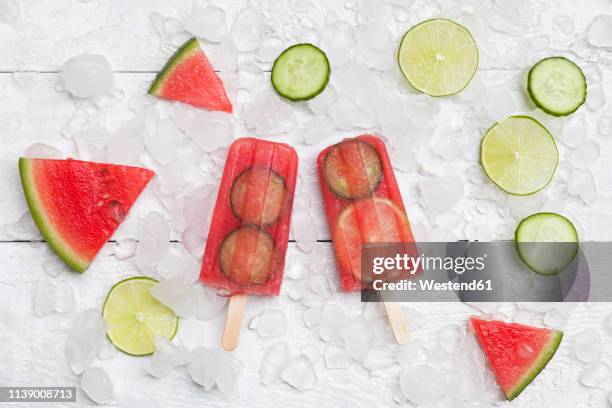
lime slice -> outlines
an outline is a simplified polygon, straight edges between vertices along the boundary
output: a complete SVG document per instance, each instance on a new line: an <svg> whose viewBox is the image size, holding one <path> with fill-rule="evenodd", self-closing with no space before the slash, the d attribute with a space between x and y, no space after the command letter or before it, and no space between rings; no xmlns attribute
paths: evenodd
<svg viewBox="0 0 612 408"><path fill-rule="evenodd" d="M502 121L497 123L490 128L482 139L481 148L481 163L487 176L504 191L514 195L530 195L542 189L549 183L553 176L558 162L558 151L554 139L548 130L535 119L527 116L512 116Z"/></svg>
<svg viewBox="0 0 612 408"><path fill-rule="evenodd" d="M403 74L410 84L419 91L432 96L444 96L458 93L466 87L476 72L479 61L478 49L470 32L464 27L452 21L444 19L433 19L422 22L411 28L402 38L398 52L398 63Z"/></svg>
<svg viewBox="0 0 612 408"><path fill-rule="evenodd" d="M158 283L155 279L144 277L134 277L120 281L111 288L103 307L102 313L107 325L107 335L109 339L118 349L127 354L141 356L152 354L156 349L155 340L156 336L164 336L171 340L178 330L178 318L173 311L156 300L150 293L150 289Z"/></svg>

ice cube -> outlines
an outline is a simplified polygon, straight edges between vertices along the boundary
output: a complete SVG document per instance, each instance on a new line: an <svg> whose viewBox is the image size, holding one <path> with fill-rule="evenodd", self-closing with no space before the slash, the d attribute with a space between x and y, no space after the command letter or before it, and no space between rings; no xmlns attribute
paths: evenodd
<svg viewBox="0 0 612 408"><path fill-rule="evenodd" d="M332 289L328 280L325 275L312 275L309 280L309 287L314 293L323 297L328 298L332 296Z"/></svg>
<svg viewBox="0 0 612 408"><path fill-rule="evenodd" d="M287 320L285 314L281 310L271 309L267 309L259 316L256 331L260 337L265 338L279 337L285 334L287 327Z"/></svg>
<svg viewBox="0 0 612 408"><path fill-rule="evenodd" d="M370 371L378 371L387 369L391 367L396 363L396 359L394 350L388 347L384 346L376 346L370 349L365 358L364 363L364 367Z"/></svg>
<svg viewBox="0 0 612 408"><path fill-rule="evenodd" d="M190 357L190 363L188 367L188 371L193 381L202 386L206 391L210 390L216 385L223 394L227 394L236 385L238 377L243 368L241 362L231 353L220 350L207 349L202 347L191 352Z"/></svg>
<svg viewBox="0 0 612 408"><path fill-rule="evenodd" d="M344 349L335 345L331 344L327 346L324 357L325 361L325 364L328 369L344 369L350 367L352 362L351 358Z"/></svg>
<svg viewBox="0 0 612 408"><path fill-rule="evenodd" d="M574 22L571 16L565 15L556 15L553 19L554 26L562 33L568 35L573 33L574 29Z"/></svg>
<svg viewBox="0 0 612 408"><path fill-rule="evenodd" d="M34 288L33 294L34 310L35 315L41 317L53 313L55 304L55 284L51 281L47 275L43 275L38 281Z"/></svg>
<svg viewBox="0 0 612 408"><path fill-rule="evenodd" d="M142 118L137 117L124 126L116 130L108 141L107 150L107 157L110 162L118 164L131 164L135 162L145 147L145 143L143 135L145 130L145 124Z"/></svg>
<svg viewBox="0 0 612 408"><path fill-rule="evenodd" d="M323 92L307 102L308 106L312 112L316 115L326 115L330 107L334 104L337 99L337 95L335 90L332 85L328 85Z"/></svg>
<svg viewBox="0 0 612 408"><path fill-rule="evenodd" d="M596 47L608 48L612 47L612 15L602 15L595 16L595 18L588 27L587 35L587 39L590 44Z"/></svg>
<svg viewBox="0 0 612 408"><path fill-rule="evenodd" d="M260 90L264 81L264 76L263 71L259 65L252 62L249 62L242 65L239 74L239 78L240 88L248 91L254 93Z"/></svg>
<svg viewBox="0 0 612 408"><path fill-rule="evenodd" d="M300 355L289 362L282 371L281 376L282 380L298 390L307 390L312 389L315 387L317 380L316 374L313 366L309 359L306 356Z"/></svg>
<svg viewBox="0 0 612 408"><path fill-rule="evenodd" d="M43 268L48 275L54 278L60 275L63 271L67 271L68 269L65 263L58 257L54 255L50 255L42 264Z"/></svg>
<svg viewBox="0 0 612 408"><path fill-rule="evenodd" d="M56 148L52 146L46 144L40 143L36 143L29 146L25 153L25 157L31 158L48 159L61 159L65 156Z"/></svg>
<svg viewBox="0 0 612 408"><path fill-rule="evenodd" d="M577 171L572 176L568 183L568 187L567 191L570 194L578 197L587 205L597 201L597 188L592 174L588 171Z"/></svg>
<svg viewBox="0 0 612 408"><path fill-rule="evenodd" d="M66 356L73 372L78 375L82 373L93 362L106 338L106 324L99 310L92 309L88 309L81 314L75 319L73 327L69 335L66 346Z"/></svg>
<svg viewBox="0 0 612 408"><path fill-rule="evenodd" d="M309 359L309 360L313 365L318 363L322 358L322 354L321 351L317 345L313 344L308 344L301 349L301 353Z"/></svg>
<svg viewBox="0 0 612 408"><path fill-rule="evenodd" d="M329 303L326 304L321 313L321 319L319 329L319 334L322 340L327 342L340 340L342 337L342 331L351 324L351 319L339 306Z"/></svg>
<svg viewBox="0 0 612 408"><path fill-rule="evenodd" d="M189 353L184 347L178 346L172 343L169 339L164 336L159 336L155 338L156 350L149 361L149 365L147 369L148 373L154 377L159 378L167 376L175 367L185 365L189 363Z"/></svg>
<svg viewBox="0 0 612 408"><path fill-rule="evenodd" d="M299 249L304 252L309 253L313 250L317 243L316 228L313 228L316 224L310 212L311 211L302 211L293 215L291 232Z"/></svg>
<svg viewBox="0 0 612 408"><path fill-rule="evenodd" d="M163 119L158 122L157 128L155 133L147 133L145 136L145 141L147 150L158 163L164 164L169 162L176 158L178 151L176 147L182 143L183 139L183 135L178 129L171 119Z"/></svg>
<svg viewBox="0 0 612 408"><path fill-rule="evenodd" d="M584 140L589 128L584 115L580 114L579 115L575 115L567 122L565 124L562 131L559 135L562 142L569 147L572 148L578 147Z"/></svg>
<svg viewBox="0 0 612 408"><path fill-rule="evenodd" d="M173 278L175 279L167 279L163 280L151 288L150 292L152 296L171 309L180 317L185 318L194 317L198 314L198 310L200 303L201 292L195 284L181 279Z"/></svg>
<svg viewBox="0 0 612 408"><path fill-rule="evenodd" d="M200 264L184 247L177 247L173 245L162 259L157 266L157 270L164 279L174 278L183 279L189 282L194 282L198 280L200 271Z"/></svg>
<svg viewBox="0 0 612 408"><path fill-rule="evenodd" d="M588 140L569 153L568 159L576 168L581 169L586 169L590 167L595 163L598 158L600 154L600 147L598 143L592 140Z"/></svg>
<svg viewBox="0 0 612 408"><path fill-rule="evenodd" d="M304 126L303 136L306 144L316 144L324 142L325 140L333 135L336 129L331 119L327 116L316 116L309 122Z"/></svg>
<svg viewBox="0 0 612 408"><path fill-rule="evenodd" d="M91 399L98 404L107 404L111 402L114 396L113 384L109 376L105 370L99 367L91 367L86 370L81 378L80 383L81 388L87 395Z"/></svg>
<svg viewBox="0 0 612 408"><path fill-rule="evenodd" d="M598 111L605 106L606 102L606 95L604 89L604 87L600 84L589 87L586 104L590 110L594 111Z"/></svg>
<svg viewBox="0 0 612 408"><path fill-rule="evenodd" d="M181 323L179 334L180 339L184 347L188 350L193 350L201 346L204 342L205 337L205 332L204 327L198 320L192 319L184 319Z"/></svg>
<svg viewBox="0 0 612 408"><path fill-rule="evenodd" d="M338 98L334 104L329 108L328 112L337 128L343 130L352 130L356 127L365 128L373 127L374 123L372 119L366 110L358 105L351 99L345 96L338 96Z"/></svg>
<svg viewBox="0 0 612 408"><path fill-rule="evenodd" d="M54 311L60 313L64 313L71 312L75 307L75 296L74 291L71 285L66 281L60 281L56 286L54 292Z"/></svg>
<svg viewBox="0 0 612 408"><path fill-rule="evenodd" d="M402 371L399 381L400 388L403 394L408 400L414 404L419 405L428 403L432 404L438 401L443 396L445 389L443 382L444 374L429 365L420 364L408 367Z"/></svg>
<svg viewBox="0 0 612 408"><path fill-rule="evenodd" d="M585 329L574 336L573 343L573 348L574 354L578 360L589 364L597 361L601 358L603 344L601 336L596 329Z"/></svg>
<svg viewBox="0 0 612 408"><path fill-rule="evenodd" d="M355 37L358 45L362 50L369 51L387 51L393 44L392 37L386 22L380 21L373 21L366 24L361 24L356 27L355 32ZM377 0L372 0L378 4L383 3Z"/></svg>
<svg viewBox="0 0 612 408"><path fill-rule="evenodd" d="M88 122L81 130L74 135L74 140L79 154L79 158L83 160L100 161L106 161L106 154L105 147L110 140L111 136L108 130L95 123Z"/></svg>
<svg viewBox="0 0 612 408"><path fill-rule="evenodd" d="M114 357L118 354L117 348L111 343L107 340L105 340L102 345L100 349L98 354L98 358L103 359L110 359Z"/></svg>
<svg viewBox="0 0 612 408"><path fill-rule="evenodd" d="M243 114L246 124L249 129L254 130L261 135L270 136L275 136L284 133L290 133L295 131L298 123L293 108L272 91L266 91L259 93L257 100L252 103L244 105L243 110Z"/></svg>
<svg viewBox="0 0 612 408"><path fill-rule="evenodd" d="M265 20L260 11L253 7L247 7L241 11L233 25L231 32L237 50L242 52L253 51L257 50L260 46L262 38L268 30Z"/></svg>
<svg viewBox="0 0 612 408"><path fill-rule="evenodd" d="M344 341L345 348L348 355L354 359L362 362L367 356L371 349L374 339L374 334L370 327L369 327L364 324L354 324L343 329L341 334Z"/></svg>
<svg viewBox="0 0 612 408"><path fill-rule="evenodd" d="M464 195L463 181L459 178L450 176L444 177L423 177L419 183L419 189L423 198L426 207L435 213L442 213L451 210Z"/></svg>
<svg viewBox="0 0 612 408"><path fill-rule="evenodd" d="M21 17L20 4L15 0L3 0L0 4L0 21L5 23L14 25L18 23Z"/></svg>
<svg viewBox="0 0 612 408"><path fill-rule="evenodd" d="M460 350L463 344L466 335L464 327L460 326L456 324L452 324L446 326L439 331L438 336L439 342L443 349L449 353L454 353Z"/></svg>
<svg viewBox="0 0 612 408"><path fill-rule="evenodd" d="M200 110L184 104L178 103L174 103L170 109L170 114L178 127L183 131L205 152L211 152L229 146L233 140L233 123L231 119L231 115L223 112L209 111Z"/></svg>
<svg viewBox="0 0 612 408"><path fill-rule="evenodd" d="M311 328L317 325L318 325L321 320L322 307L315 307L317 306L309 308L305 311L303 317L306 327Z"/></svg>
<svg viewBox="0 0 612 408"><path fill-rule="evenodd" d="M489 116L496 121L500 121L513 114L518 112L520 109L519 103L513 94L509 93L506 86L499 86L493 87L493 86L487 89L485 105Z"/></svg>
<svg viewBox="0 0 612 408"><path fill-rule="evenodd" d="M281 53L285 47L284 41L277 37L267 36L262 39L259 49L256 54L256 59L261 62L271 62L275 60Z"/></svg>
<svg viewBox="0 0 612 408"><path fill-rule="evenodd" d="M17 222L9 224L3 226L5 231L7 235L14 239L21 240L25 240L40 239L41 237L40 232L35 224L29 211L27 211L21 215Z"/></svg>
<svg viewBox="0 0 612 408"><path fill-rule="evenodd" d="M204 8L194 5L185 19L185 29L196 36L211 42L220 42L225 35L227 30L227 25L225 11L217 6L209 5Z"/></svg>
<svg viewBox="0 0 612 408"><path fill-rule="evenodd" d="M112 90L114 79L113 71L105 57L101 55L87 54L82 54L72 58L65 62L59 75L59 82L64 89L76 97L83 98L89 98L102 96L108 93Z"/></svg>
<svg viewBox="0 0 612 408"><path fill-rule="evenodd" d="M556 309L551 309L544 315L543 320L544 324L549 327L557 329L562 327L565 323L567 319L567 315L563 313Z"/></svg>
<svg viewBox="0 0 612 408"><path fill-rule="evenodd" d="M612 136L612 116L607 116L605 115L600 118L598 125L598 130L601 136Z"/></svg>
<svg viewBox="0 0 612 408"><path fill-rule="evenodd" d="M598 387L603 383L609 379L610 375L610 371L608 367L605 363L601 362L588 366L582 374L580 378L580 382L585 386L593 388Z"/></svg>
<svg viewBox="0 0 612 408"><path fill-rule="evenodd" d="M323 47L331 63L335 67L340 67L346 65L351 59L351 55L354 48L355 50L355 30L352 25L344 21L333 21L323 27L321 34L321 39Z"/></svg>
<svg viewBox="0 0 612 408"><path fill-rule="evenodd" d="M123 239L116 242L113 247L113 254L117 259L122 260L127 259L134 256L137 247L138 241L133 239Z"/></svg>
<svg viewBox="0 0 612 408"><path fill-rule="evenodd" d="M168 223L160 213L156 211L152 211L147 216L143 223L143 227L140 235L140 239L137 246L135 256L135 261L137 265L143 272L158 264L167 251L168 251L171 231Z"/></svg>
<svg viewBox="0 0 612 408"><path fill-rule="evenodd" d="M282 371L288 363L290 359L289 349L286 342L278 342L268 349L263 358L260 365L259 374L261 381L264 385L268 385L280 380L280 375Z"/></svg>

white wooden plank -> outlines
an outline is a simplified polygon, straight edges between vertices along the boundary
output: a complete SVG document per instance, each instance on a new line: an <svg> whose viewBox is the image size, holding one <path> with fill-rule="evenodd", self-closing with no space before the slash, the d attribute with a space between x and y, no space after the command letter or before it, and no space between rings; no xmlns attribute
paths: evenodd
<svg viewBox="0 0 612 408"><path fill-rule="evenodd" d="M123 278L139 274L131 260L118 261L111 256L112 246L106 246L90 270L83 274L64 272L52 281L66 281L75 289L77 307L68 313L37 317L33 315L33 293L36 282L44 275L41 265L45 244L0 243L0 315L0 367L0 384L17 385L79 386L78 377L72 374L64 356L66 341L74 318L88 308L99 309L113 283ZM305 345L314 345L324 352L325 346L318 338L317 330L306 329L302 319L305 308L298 302L292 301L286 296L292 285L300 283L286 278L279 297L251 297L248 302L241 340L235 354L245 365L236 390L224 397L216 390L206 393L190 380L184 368L178 368L168 377L158 380L145 374L149 358L137 358L119 354L109 360L96 360L95 365L107 369L114 383L116 399L123 406L130 406L137 403L152 407L165 407L171 398L173 406L190 406L203 403L211 407L239 406L264 408L281 398L284 406L301 406L304 396L284 384L262 385L258 373L259 365L266 350L278 340L288 341L291 350L296 355ZM542 397L560 407L567 407L588 397L589 390L579 384L580 369L576 371L571 344L571 337L585 328L600 327L612 308L611 304L597 303L577 305L571 312L565 328L566 337L553 361L513 405L522 408L533 407L532 402ZM372 375L357 367L341 371L326 369L321 360L314 365L318 378L316 392L308 393L308 401L324 407L350 404L356 407L370 407L379 403L391 404L390 382L394 380L398 368ZM466 328L467 317L475 311L462 303L420 303L409 305L425 316L424 325L412 331L412 337L426 343L431 334L452 323ZM282 308L288 319L287 333L279 339L261 339L246 327L251 318L267 308ZM225 309L210 320L201 322L205 333L202 346L216 347L221 339ZM363 305L359 303L359 295L339 293L336 286L329 302L337 304L351 316L359 314ZM289 265L302 255L290 244L288 261ZM375 335L382 336L383 344L394 347L389 330ZM323 274L336 283L333 270L313 270L310 274ZM331 256L329 244L320 244L317 249L322 256ZM79 390L77 406L89 405L88 399ZM612 345L605 344L604 357L612 353ZM415 355L415 363L421 360Z"/></svg>
<svg viewBox="0 0 612 408"><path fill-rule="evenodd" d="M0 100L0 133L3 145L1 156L0 171L6 175L5 182L0 185L0 199L4 209L0 216L0 224L10 224L16 222L26 211L25 201L21 192L17 168L17 160L32 143L44 143L57 147L67 156L78 157L72 141L60 135L60 131L75 110L74 101L66 94L55 90L56 74L39 74L25 82L30 85L24 88L17 83L11 74L0 74L0 90L5 97ZM586 207L578 199L570 199L566 207L581 225L583 239L596 240L605 240L612 229L612 183L607 166L612 158L612 139L599 136L597 130L598 119L607 111L591 112L586 108L582 108L588 123L587 136L597 141L601 147L601 156L591 169L597 183L599 194L598 201ZM344 137L364 133L363 129L336 132L333 137L319 144L310 146L304 144L301 135L301 128L307 127L312 116L304 104L295 104L294 108L300 124L292 133L276 139L289 142L297 148L300 160L298 192L304 192L310 196L318 239L329 239L329 234L322 208L315 165L315 157L323 147ZM408 213L420 239L428 239L418 232L431 230L432 214L427 212L423 200L418 191L417 184L424 174L430 173L444 175L445 167L433 165L417 174L396 171L398 182L408 209ZM118 73L116 77L116 85L125 95L122 101L112 107L99 111L95 115L101 115L108 128L112 131L125 124L134 115L126 106L130 96L140 91L154 75L149 73ZM462 169L466 193L464 198L454 209L468 221L496 225L503 223L503 217L496 211L507 207L503 202L497 204L486 214L478 213L475 208L479 201L474 198L475 186L469 183L466 168L470 161L457 157L457 167ZM158 210L171 217L153 193L153 188L149 188L137 203L131 215L116 235L117 239L138 236L138 221L152 210ZM452 98L448 100L431 100L441 106L441 113L436 117L437 121L459 121L465 132L482 132L490 123L472 123L471 119L463 117L464 107ZM246 129L242 123L241 106L253 99L247 92L241 92L235 105L238 123L235 133L236 137L247 136L262 136ZM517 73L513 71L501 71L493 74L485 73L478 74L501 76L508 86L517 81ZM156 170L160 168L144 152L142 162ZM612 90L612 71L605 71L605 87ZM561 162L567 161L568 150L560 142ZM11 240L15 238L5 231L0 232L0 240ZM455 225L456 234L462 236L465 225ZM213 163L212 157L201 155L202 163ZM551 119L551 123L560 124L568 119ZM476 152L478 139L467 139L473 144ZM162 110L168 104L157 102ZM475 155L472 165L479 166ZM203 175L202 183L208 182L208 178ZM181 234L175 234L173 238L178 239ZM459 134L450 137L466 137Z"/></svg>
<svg viewBox="0 0 612 408"><path fill-rule="evenodd" d="M97 1L59 0L55 1L31 0L22 4L23 23L16 27L0 23L0 71L11 71L23 69L45 71L58 70L67 58L86 52L106 55L114 68L119 71L158 71L169 55L169 49L163 50L150 18L152 12L182 19L190 12L192 1L178 0L171 2L160 0L119 1L115 0ZM595 16L609 11L607 0L589 0L578 4L569 1L549 2L535 2L533 17L538 10L543 10L542 21L536 22L518 38L512 35L504 34L489 28L475 37L483 45L490 40L505 50L513 51L482 53L482 67L522 67L531 62L517 56L541 35L549 35L552 49L567 49L568 45L553 28L552 18L559 14L568 14L574 19L576 31L584 31ZM345 7L345 0L315 1L316 9L305 16L293 11L287 6L291 2L276 2L261 0L253 4L265 6L267 11L267 21L273 33L291 43L303 41L317 41L328 14L333 12L353 25L356 21L354 10ZM394 42L398 41L407 28L425 19L437 16L449 16L449 12L438 8L432 3L419 1L402 14L403 21L398 21L389 16L384 17L393 34ZM226 10L228 25L232 25L238 12L247 4L246 0L218 0L213 2ZM477 33L490 22L494 26L493 18L478 13L474 16L457 17ZM213 62L222 57L222 51L217 44L207 44L206 50ZM316 34L300 32L302 25L312 25Z"/></svg>

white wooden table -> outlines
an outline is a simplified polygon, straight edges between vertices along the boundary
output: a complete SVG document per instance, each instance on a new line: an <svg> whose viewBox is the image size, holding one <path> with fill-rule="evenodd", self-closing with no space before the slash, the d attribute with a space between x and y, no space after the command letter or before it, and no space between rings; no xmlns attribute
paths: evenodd
<svg viewBox="0 0 612 408"><path fill-rule="evenodd" d="M33 287L43 274L46 245L35 232L16 237L11 227L27 210L19 182L17 160L32 143L46 143L59 149L66 157L78 157L73 141L61 135L61 130L77 108L69 94L56 91L57 74L65 60L82 53L104 54L115 71L115 86L124 96L118 103L105 109L105 124L111 132L126 123L134 114L127 107L128 98L142 91L169 56L151 22L151 12L182 18L190 11L192 1L135 0L131 1L21 0L22 23L17 26L0 23L0 172L4 177L0 187L0 225L8 225L0 231L0 385L78 385L78 377L71 372L64 356L65 342L74 317L87 308L99 308L110 286L122 277L140 274L132 258L121 261L112 256L114 243L109 243L84 275L66 272L54 279L70 282L76 293L76 309L68 313L36 317L32 308ZM147 358L134 358L123 355L94 363L107 369L114 381L116 406L239 406L243 407L344 406L369 407L394 405L399 367L371 374L356 363L346 370L328 370L322 360L315 364L318 381L315 391L299 392L283 383L262 386L257 373L261 356L278 339L261 339L245 327L237 354L246 367L233 394L224 396L217 389L208 393L191 381L184 368L163 379L154 379L146 373ZM439 158L429 167L420 163L419 172L396 172L416 237L424 240L449 234L458 239L505 239L522 212L534 212L554 204L544 199L546 192L522 200L511 200L494 190L490 200L482 200L489 188L470 183L470 170L479 163L472 151L446 161ZM612 12L610 0L587 0L580 2L565 0L543 1L524 0L541 17L520 34L511 35L490 29L480 7L466 2L465 10L475 12L464 23L475 32L477 42L498 42L499 56L483 53L477 79L493 92L496 86L518 96L525 70L540 57L565 53L582 37L595 15ZM592 304L573 307L563 328L567 337L549 366L512 406L605 407L612 381L608 380L601 388L589 389L578 383L584 366L572 356L571 337L584 328L598 328L604 340L604 359L612 358L611 334L601 328L612 307L608 304ZM596 134L599 117L612 114L610 103L598 111L580 108L588 125L584 132L601 146L601 155L590 169L597 183L598 199L589 206L571 196L561 209L577 222L582 239L609 241L612 237L612 133L606 137ZM323 147L346 136L365 132L363 128L338 131L331 138L312 146L304 144L299 127L293 132L274 138L294 144L300 156L300 193L310 196L317 241L313 253L329 262L311 272L329 277L335 293L325 301L339 304L350 316L362 313L358 295L338 293L333 257L314 172L314 157ZM301 282L286 279L280 297L249 299L246 321L266 308L283 308L290 324L284 337L294 354L310 343L325 351L325 344L303 322L304 304L289 299L288 293ZM473 124L465 114L465 102L454 97L427 101L441 108L436 120L426 125L431 132L465 140L462 150L468 151L490 123L482 120ZM458 215L459 223L445 224L428 208L417 188L423 177L458 174L465 183L465 195L449 213ZM319 1L312 12L301 14L266 12L269 25L280 34L283 26L298 27L311 19L316 37L330 11L355 26L354 1ZM431 342L439 329L452 322L463 326L475 310L465 304L410 304L425 317L425 324L414 331L414 338ZM173 216L155 196L153 186L146 191L113 239L138 238L138 225L151 210L161 211L171 222ZM413 5L402 12L401 22L390 16L389 25L395 42L407 28L428 17L450 15L430 0L406 0ZM597 65L603 73L602 87L612 98L612 53L602 53L608 60L581 53L573 58L591 71ZM221 334L224 312L201 324L205 327L205 345L217 346ZM241 106L254 98L242 90L233 101L237 123L235 137L255 134L243 126ZM226 10L229 27L247 2L240 0L215 0L215 4ZM575 25L573 35L561 35L552 23L556 15L570 15ZM203 42L203 47L214 67L222 63L223 51L218 44ZM295 261L310 263L313 258L289 242L288 267ZM294 105L301 128L307 127L312 115L305 104ZM517 313L512 308L514 318L542 325L542 312ZM299 2L256 0L252 3L267 10ZM525 53L518 51L540 41L547 34L548 45ZM157 170L159 166L144 152L139 161ZM240 66L253 60L252 52L239 55ZM80 391L76 407L93 403ZM230 88L236 74L219 72ZM265 71L264 80L268 81L270 63L255 62ZM173 231L173 247L180 246L181 231ZM562 162L571 151L559 142ZM557 130L568 119L548 120ZM520 99L521 114L534 109ZM478 235L482 224L491 232L484 237ZM214 161L209 155L201 155L205 166ZM437 126L444 122L453 123L450 131ZM406 98L416 97L406 84ZM500 405L491 401L480 406Z"/></svg>

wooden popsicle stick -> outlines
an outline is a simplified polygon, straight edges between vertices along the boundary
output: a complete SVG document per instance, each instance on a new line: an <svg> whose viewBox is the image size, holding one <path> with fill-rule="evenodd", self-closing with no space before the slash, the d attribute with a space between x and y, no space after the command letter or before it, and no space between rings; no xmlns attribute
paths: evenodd
<svg viewBox="0 0 612 408"><path fill-rule="evenodd" d="M409 330L407 326L404 314L401 304L394 302L383 302L387 316L395 338L397 343L401 345L406 344L409 340L410 335Z"/></svg>
<svg viewBox="0 0 612 408"><path fill-rule="evenodd" d="M221 343L224 350L228 351L232 351L237 347L239 338L244 307L246 300L246 295L242 294L238 294L230 297L224 331Z"/></svg>

